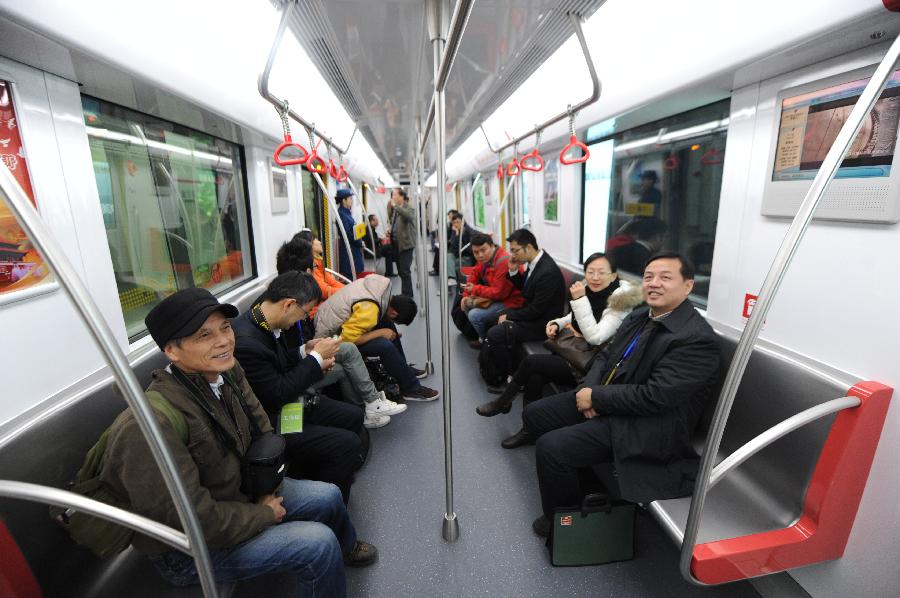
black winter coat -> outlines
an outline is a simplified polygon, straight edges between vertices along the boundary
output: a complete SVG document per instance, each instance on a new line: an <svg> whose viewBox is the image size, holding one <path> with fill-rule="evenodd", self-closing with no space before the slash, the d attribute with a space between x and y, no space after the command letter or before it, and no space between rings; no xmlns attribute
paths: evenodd
<svg viewBox="0 0 900 598"><path fill-rule="evenodd" d="M566 296L565 282L562 273L557 265L546 251L525 280L523 271L509 277L515 287L521 291L525 301L521 308L507 308L503 310L509 320L514 322L526 332L527 337L544 338L546 323L563 315Z"/></svg>
<svg viewBox="0 0 900 598"><path fill-rule="evenodd" d="M250 318L250 312L248 311L231 321L236 339L235 356L243 369L246 377L254 393L272 418L276 415L284 404L297 400L307 388L323 378L323 373L317 359L308 355L301 360L296 347L289 348L285 342L285 333L278 340L270 333L258 328Z"/></svg>
<svg viewBox="0 0 900 598"><path fill-rule="evenodd" d="M638 344L633 354L624 361L608 385L601 385L603 380L647 321L649 306L636 308L622 323L612 341L595 359L581 387L591 387L593 408L600 417L606 417L610 427L613 455L623 498L635 502L646 502L691 494L699 462L690 441L720 373L720 351L717 335L687 299L668 316L659 322L648 342Z"/></svg>

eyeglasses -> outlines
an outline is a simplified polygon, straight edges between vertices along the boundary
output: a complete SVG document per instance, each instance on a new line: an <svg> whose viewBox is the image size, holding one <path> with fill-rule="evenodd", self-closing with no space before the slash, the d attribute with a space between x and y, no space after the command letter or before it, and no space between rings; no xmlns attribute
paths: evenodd
<svg viewBox="0 0 900 598"><path fill-rule="evenodd" d="M520 253L525 251L525 248L521 246L517 246L519 247L510 247L510 252L516 254Z"/></svg>

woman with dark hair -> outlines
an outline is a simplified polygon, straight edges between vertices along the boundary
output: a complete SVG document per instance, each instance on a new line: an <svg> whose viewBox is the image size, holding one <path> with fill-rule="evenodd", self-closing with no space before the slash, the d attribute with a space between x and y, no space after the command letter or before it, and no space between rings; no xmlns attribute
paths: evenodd
<svg viewBox="0 0 900 598"><path fill-rule="evenodd" d="M625 316L643 301L640 286L619 279L614 261L604 253L594 253L584 261L585 281L577 281L570 286L572 311L567 316L549 321L546 327L547 338L556 340L564 336L583 339L569 344L588 348L583 355L576 353L570 357L586 362L578 365L556 353L530 355L521 362L510 383L498 398L476 408L478 414L487 417L509 412L513 401L519 392L524 390L524 401L526 405L541 398L544 386L550 382L571 387L576 385L587 369L586 364L596 350L591 351L587 345L598 348L612 338ZM523 430L502 442L503 448L513 448L531 442Z"/></svg>

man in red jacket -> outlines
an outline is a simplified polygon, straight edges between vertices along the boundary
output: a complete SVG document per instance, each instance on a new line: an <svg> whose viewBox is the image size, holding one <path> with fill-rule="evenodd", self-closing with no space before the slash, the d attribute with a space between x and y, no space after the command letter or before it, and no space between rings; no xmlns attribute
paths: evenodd
<svg viewBox="0 0 900 598"><path fill-rule="evenodd" d="M496 246L489 234L477 233L471 237L471 246L476 262L463 287L463 293L460 304L461 309L465 311L470 322L480 338L471 342L472 348L479 348L481 341L486 335L488 329L496 323L500 312L505 308L520 308L524 302L521 292L515 287L507 275L508 269L509 254L501 247Z"/></svg>

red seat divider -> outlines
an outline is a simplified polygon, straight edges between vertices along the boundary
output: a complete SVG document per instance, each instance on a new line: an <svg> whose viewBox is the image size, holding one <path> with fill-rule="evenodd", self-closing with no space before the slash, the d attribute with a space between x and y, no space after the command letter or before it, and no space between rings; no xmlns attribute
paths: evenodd
<svg viewBox="0 0 900 598"><path fill-rule="evenodd" d="M0 519L0 595L4 598L41 598L42 592L27 562L19 549L17 544L5 524Z"/></svg>
<svg viewBox="0 0 900 598"><path fill-rule="evenodd" d="M804 498L802 513L798 521L790 527L696 545L692 559L692 571L697 579L708 584L717 584L749 578L839 558L843 555L865 486L887 413L893 389L876 382L859 382L851 388L847 395L861 398L859 407L844 410L838 413L823 447Z"/></svg>

